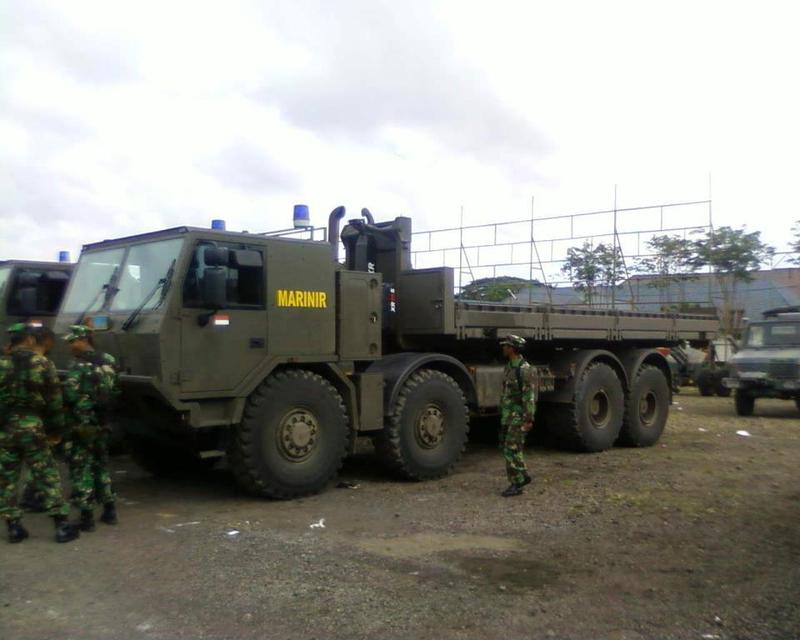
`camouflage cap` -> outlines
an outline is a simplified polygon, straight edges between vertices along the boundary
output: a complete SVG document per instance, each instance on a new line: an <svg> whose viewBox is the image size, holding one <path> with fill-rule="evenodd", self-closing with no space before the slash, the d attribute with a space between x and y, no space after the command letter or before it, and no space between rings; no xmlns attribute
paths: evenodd
<svg viewBox="0 0 800 640"><path fill-rule="evenodd" d="M92 328L88 326L84 325L71 325L69 328L69 333L63 336L63 339L68 342L80 339L84 339L90 336L92 332Z"/></svg>
<svg viewBox="0 0 800 640"><path fill-rule="evenodd" d="M500 339L500 345L508 345L513 347L518 350L522 349L526 343L526 339L516 335L510 334Z"/></svg>

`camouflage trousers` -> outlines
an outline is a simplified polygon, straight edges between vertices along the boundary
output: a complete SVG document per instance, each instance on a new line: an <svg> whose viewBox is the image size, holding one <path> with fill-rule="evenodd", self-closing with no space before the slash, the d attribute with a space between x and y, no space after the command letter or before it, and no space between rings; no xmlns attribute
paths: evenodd
<svg viewBox="0 0 800 640"><path fill-rule="evenodd" d="M38 416L11 416L8 419L5 426L0 429L0 516L8 520L20 519L24 513L18 506L18 496L21 472L23 462L27 464L31 476L30 483L34 491L43 496L43 505L49 515L68 515L70 509L63 496L59 471L50 446L47 441L42 421Z"/></svg>
<svg viewBox="0 0 800 640"><path fill-rule="evenodd" d="M521 429L523 424L522 418L501 419L501 425L499 443L505 462L508 479L511 484L521 485L528 474L523 453L527 433Z"/></svg>
<svg viewBox="0 0 800 640"><path fill-rule="evenodd" d="M113 492L108 457L108 432L96 426L82 425L74 430L68 449L69 476L72 489L71 500L74 507L83 510L91 510L95 504L105 504L116 500Z"/></svg>

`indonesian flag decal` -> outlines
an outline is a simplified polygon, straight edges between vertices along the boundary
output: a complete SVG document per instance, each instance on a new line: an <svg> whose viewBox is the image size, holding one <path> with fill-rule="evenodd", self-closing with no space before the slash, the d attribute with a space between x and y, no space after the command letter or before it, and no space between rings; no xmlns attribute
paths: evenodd
<svg viewBox="0 0 800 640"><path fill-rule="evenodd" d="M215 314L213 317L213 322L214 326L230 326L230 316L226 314Z"/></svg>

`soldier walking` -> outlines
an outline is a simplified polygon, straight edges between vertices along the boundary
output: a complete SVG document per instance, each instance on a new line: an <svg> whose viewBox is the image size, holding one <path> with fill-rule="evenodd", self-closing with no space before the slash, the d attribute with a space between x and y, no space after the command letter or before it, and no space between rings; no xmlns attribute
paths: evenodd
<svg viewBox="0 0 800 640"><path fill-rule="evenodd" d="M69 344L74 359L67 372L64 383L64 398L68 421L71 431L68 453L69 475L72 488L72 504L81 511L80 528L84 531L94 531L95 527L93 507L95 503L103 505L102 522L112 525L118 522L109 466L108 453L109 428L106 422L107 412L119 392L117 372L113 356L95 350L90 328L83 325L73 325L65 339Z"/></svg>
<svg viewBox="0 0 800 640"><path fill-rule="evenodd" d="M62 394L57 372L52 362L37 351L37 344L33 328L19 322L8 329L11 342L8 356L0 357L0 471L0 514L7 522L9 543L18 543L30 536L21 523L22 512L17 503L21 467L24 461L28 465L34 490L43 494L46 512L53 517L56 531L55 540L62 543L76 539L80 532L66 520L70 509L63 497L59 473L47 437L59 437L63 431Z"/></svg>
<svg viewBox="0 0 800 640"><path fill-rule="evenodd" d="M522 357L521 352L525 344L525 339L515 335L508 335L500 341L507 363L505 368L501 404L500 446L505 460L507 475L510 485L500 494L504 497L512 497L522 494L524 487L532 481L525 464L523 453L526 436L533 426L536 404L536 370Z"/></svg>

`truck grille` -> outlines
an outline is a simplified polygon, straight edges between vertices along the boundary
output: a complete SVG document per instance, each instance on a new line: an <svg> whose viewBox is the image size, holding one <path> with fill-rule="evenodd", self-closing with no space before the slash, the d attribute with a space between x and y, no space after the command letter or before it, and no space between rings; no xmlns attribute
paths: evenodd
<svg viewBox="0 0 800 640"><path fill-rule="evenodd" d="M738 362L735 367L741 372L764 372L770 377L780 379L787 379L800 378L800 366L794 362Z"/></svg>

